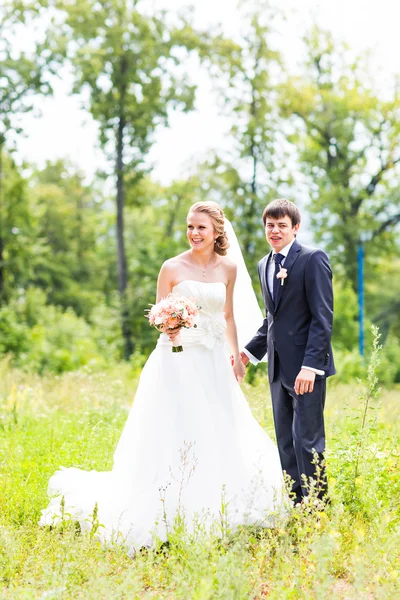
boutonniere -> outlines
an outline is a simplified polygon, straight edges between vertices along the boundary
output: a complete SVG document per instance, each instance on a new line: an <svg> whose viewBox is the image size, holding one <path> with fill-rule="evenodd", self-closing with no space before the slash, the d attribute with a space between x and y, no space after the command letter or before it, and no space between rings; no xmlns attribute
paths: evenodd
<svg viewBox="0 0 400 600"><path fill-rule="evenodd" d="M287 269L286 269L281 266L280 265L280 270L277 274L276 277L281 280L281 286L285 285L284 284L284 280L286 279L287 275Z"/></svg>

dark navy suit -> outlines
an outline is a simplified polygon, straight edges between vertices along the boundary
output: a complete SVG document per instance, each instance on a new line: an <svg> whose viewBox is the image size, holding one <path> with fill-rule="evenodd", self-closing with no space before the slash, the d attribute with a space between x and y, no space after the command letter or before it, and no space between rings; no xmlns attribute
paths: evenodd
<svg viewBox="0 0 400 600"><path fill-rule="evenodd" d="M331 344L333 310L332 273L328 258L322 250L302 246L295 240L284 263L287 275L283 286L279 285L275 304L272 298L267 282L267 267L272 258L272 251L259 262L258 270L267 313L262 325L252 340L246 345L246 349L260 361L267 352L268 358L268 371L277 440L282 467L294 481L293 489L297 502L308 492L302 484L301 475L314 476L315 468L313 462L313 448L322 460L325 447L325 436L323 412L325 402L326 378L335 373ZM313 392L297 395L294 390L295 380L303 365L324 371L324 376L316 375ZM322 497L326 492L326 486L321 492Z"/></svg>

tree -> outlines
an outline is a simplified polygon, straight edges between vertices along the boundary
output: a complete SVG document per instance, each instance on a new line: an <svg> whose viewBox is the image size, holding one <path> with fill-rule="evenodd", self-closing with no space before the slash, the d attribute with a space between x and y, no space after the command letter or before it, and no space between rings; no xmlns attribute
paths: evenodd
<svg viewBox="0 0 400 600"><path fill-rule="evenodd" d="M281 57L272 41L275 22L279 15L268 4L244 16L242 31L238 40L227 40L219 36L213 43L213 51L210 55L210 71L217 85L222 111L227 112L233 120L231 130L232 150L227 157L219 154L209 164L212 190L219 190L220 200L233 222L243 247L244 256L249 264L253 264L262 251L260 246L265 243L261 222L261 215L264 207L282 185L290 182L290 178L281 167L283 138L279 138L279 132L282 128L277 108L277 88L282 70Z"/></svg>
<svg viewBox="0 0 400 600"><path fill-rule="evenodd" d="M308 56L304 75L291 78L283 90L281 103L285 117L290 117L298 132L291 138L300 149L301 164L310 181L310 206L313 225L317 239L323 242L337 268L337 272L342 272L356 291L357 285L357 248L360 241L368 241L367 261L372 265L375 257L394 250L393 230L400 219L399 185L400 167L400 95L397 87L390 99L386 99L375 90L363 58L350 59L346 45L335 45L331 34L314 28L306 39Z"/></svg>
<svg viewBox="0 0 400 600"><path fill-rule="evenodd" d="M94 182L90 185L84 183L82 174L75 167L61 160L53 162L48 161L44 169L35 171L31 177L30 208L36 234L35 252L31 259L31 276L27 284L44 289L48 302L65 308L72 307L76 313L88 319L94 307L102 301L104 295L109 296L115 286L110 286L109 272L115 273L114 262L114 251L115 243L105 206L106 200L97 190Z"/></svg>
<svg viewBox="0 0 400 600"><path fill-rule="evenodd" d="M31 258L34 236L32 217L29 204L27 181L21 174L12 157L3 150L2 157L3 170L1 175L0 234L0 304L6 304L16 290L23 289L32 272L32 263Z"/></svg>
<svg viewBox="0 0 400 600"><path fill-rule="evenodd" d="M116 184L118 275L118 287L122 301L122 322L126 357L132 352L134 346L129 327L129 319L126 294L128 282L124 229L125 188L128 174L130 184L134 185L143 175L145 158L152 144L154 131L161 124L168 124L169 110L174 109L189 110L193 107L194 89L179 67L181 60L181 40L177 29L168 25L165 14L147 15L139 10L140 0L88 0L76 4L72 1L56 2L66 12L66 18L62 33L63 39L61 45L65 44L67 57L73 63L75 80L74 91L84 90L89 93L89 109L100 126L100 141L112 163ZM58 31L57 40L58 45L61 37Z"/></svg>
<svg viewBox="0 0 400 600"><path fill-rule="evenodd" d="M8 157L4 157L4 149L6 142L10 143L14 141L13 136L20 134L21 130L18 124L19 115L33 109L32 100L36 93L45 94L51 93L51 87L47 78L50 62L44 44L36 44L31 52L16 51L13 42L13 36L20 25L28 26L37 15L37 8L28 2L4 2L0 8L0 301L5 298L5 265L6 239L9 234L7 227L7 207L9 200L6 196L6 186L4 182L4 168L13 164Z"/></svg>

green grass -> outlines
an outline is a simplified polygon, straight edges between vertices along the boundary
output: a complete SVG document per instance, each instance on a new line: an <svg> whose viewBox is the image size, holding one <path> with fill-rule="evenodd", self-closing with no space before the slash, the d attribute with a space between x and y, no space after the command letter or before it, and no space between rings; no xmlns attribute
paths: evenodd
<svg viewBox="0 0 400 600"><path fill-rule="evenodd" d="M114 449L133 398L136 381L132 380L127 365L103 375L84 371L43 378L14 371L3 361L0 370L0 598L24 599L129 598L228 599L266 598L277 600L302 598L383 599L400 598L399 562L400 556L400 419L400 389L384 390L378 399L371 382L366 392L359 395L355 386L329 385L326 413L329 452L328 463L333 503L326 512L297 510L271 530L257 531L246 529L215 538L199 530L192 536L185 535L178 526L167 545L139 553L131 560L119 546L105 548L88 534L78 534L72 523L53 531L37 527L40 511L47 503L47 480L60 465L102 470L110 469ZM243 385L254 414L273 437L272 413L266 382L261 380L256 387ZM360 426L365 415L364 430Z"/></svg>

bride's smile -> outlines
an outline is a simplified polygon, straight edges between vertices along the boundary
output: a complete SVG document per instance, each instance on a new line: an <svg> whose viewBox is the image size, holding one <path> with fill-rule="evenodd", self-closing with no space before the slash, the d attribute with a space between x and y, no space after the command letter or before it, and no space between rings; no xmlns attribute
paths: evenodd
<svg viewBox="0 0 400 600"><path fill-rule="evenodd" d="M192 249L198 249L201 247L202 251L209 252L209 253L214 252L215 232L211 218L207 214L201 213L191 213L188 215L187 230L187 237Z"/></svg>

